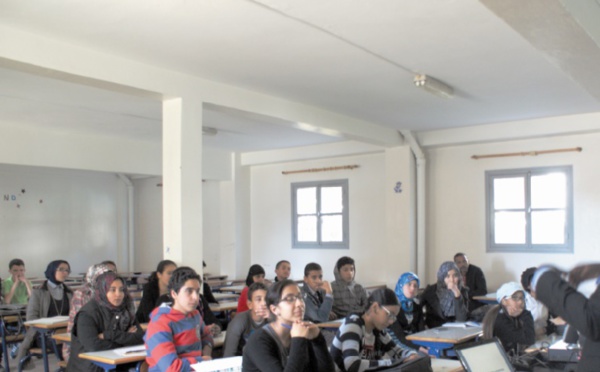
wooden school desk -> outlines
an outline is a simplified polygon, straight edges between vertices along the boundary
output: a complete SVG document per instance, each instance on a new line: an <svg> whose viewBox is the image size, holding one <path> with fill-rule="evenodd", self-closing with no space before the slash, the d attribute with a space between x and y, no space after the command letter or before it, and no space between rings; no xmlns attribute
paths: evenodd
<svg viewBox="0 0 600 372"><path fill-rule="evenodd" d="M42 318L35 320L25 322L24 324L36 330L41 336L41 343L42 355L44 367L44 372L49 372L48 358L46 340L46 335L52 334L56 330L60 328L65 328L67 327L69 316L55 316L57 317L46 318Z"/></svg>
<svg viewBox="0 0 600 372"><path fill-rule="evenodd" d="M429 349L429 354L439 357L444 356L444 351L453 347L457 344L463 343L474 339L482 334L482 327L478 326L456 327L442 326L409 335L406 338L416 344L430 348Z"/></svg>
<svg viewBox="0 0 600 372"><path fill-rule="evenodd" d="M239 295L234 293L224 293L216 292L212 294L217 301L225 300L234 301L234 300L237 301L239 297Z"/></svg>
<svg viewBox="0 0 600 372"><path fill-rule="evenodd" d="M146 357L146 350L144 344L136 346L131 346L115 349L103 351L82 353L78 355L80 358L89 360L98 366L102 368L107 372L115 369L118 365L127 363L138 362L143 362Z"/></svg>

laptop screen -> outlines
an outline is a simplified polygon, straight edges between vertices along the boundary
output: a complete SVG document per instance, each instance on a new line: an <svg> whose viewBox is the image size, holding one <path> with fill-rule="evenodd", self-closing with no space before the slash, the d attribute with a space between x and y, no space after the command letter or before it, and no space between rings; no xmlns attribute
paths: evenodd
<svg viewBox="0 0 600 372"><path fill-rule="evenodd" d="M456 352L467 372L514 372L514 369L507 357L505 352L498 340L496 338L475 343L462 345L456 348Z"/></svg>

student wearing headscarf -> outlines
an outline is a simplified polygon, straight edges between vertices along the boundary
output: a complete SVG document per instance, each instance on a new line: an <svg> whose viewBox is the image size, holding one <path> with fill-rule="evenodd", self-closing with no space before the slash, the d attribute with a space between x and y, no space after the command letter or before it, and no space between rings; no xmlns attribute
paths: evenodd
<svg viewBox="0 0 600 372"><path fill-rule="evenodd" d="M333 295L334 301L332 309L333 313L339 318L345 317L351 313L362 313L365 309L367 305L367 292L361 285L355 282L355 261L350 257L345 256L338 259L334 271L335 280L331 284L333 291Z"/></svg>
<svg viewBox="0 0 600 372"><path fill-rule="evenodd" d="M237 313L249 310L247 302L248 302L248 291L250 285L257 282L261 283L265 283L265 272L264 268L260 265L254 263L249 269L245 284L247 285L242 291L238 300Z"/></svg>
<svg viewBox="0 0 600 372"><path fill-rule="evenodd" d="M126 346L140 345L140 349L144 351L143 342L144 332L136 320L134 315L129 308L130 297L125 280L113 272L109 271L98 276L94 285L93 298L76 314L71 340L71 354L67 367L67 371L95 371L100 372L104 370L88 360L79 358L79 353L108 350ZM117 370L127 371L136 364L125 364L117 366Z"/></svg>
<svg viewBox="0 0 600 372"><path fill-rule="evenodd" d="M432 285L427 286L423 294L421 303L425 309L425 323L429 329L440 326L447 322L463 322L467 320L468 312L468 289L463 285L461 275L459 270L455 263L451 261L442 263L437 273L437 283Z"/></svg>
<svg viewBox="0 0 600 372"><path fill-rule="evenodd" d="M510 351L517 355L522 353L528 346L532 345L535 341L534 321L532 315L525 307L525 291L518 282L509 282L504 284L497 290L496 295L498 303L487 312L483 320L483 338L486 339L497 337L507 352Z"/></svg>
<svg viewBox="0 0 600 372"><path fill-rule="evenodd" d="M395 293L400 305L400 310L395 322L388 328L388 332L397 344L402 344L414 349L427 353L427 349L421 347L406 339L407 335L421 331L425 328L422 308L419 304L415 302L420 286L420 281L417 275L411 272L406 272L399 277L395 290Z"/></svg>
<svg viewBox="0 0 600 372"><path fill-rule="evenodd" d="M70 273L70 267L68 262L63 260L56 260L49 263L45 272L46 281L44 281L40 288L34 290L28 304L26 316L27 321L56 316L65 316L69 315L69 309L72 292L63 282L66 280ZM37 333L33 328L29 328L24 339L19 348L17 355L17 359L19 362L23 361L22 369L34 369L34 362L30 359L24 360Z"/></svg>
<svg viewBox="0 0 600 372"><path fill-rule="evenodd" d="M112 271L109 265L103 264L95 264L88 268L85 278L86 282L83 287L74 291L70 305L69 318L67 329L67 333L71 333L76 315L83 306L89 302L93 295L93 287L98 276L108 271ZM71 343L63 343L63 360L68 361L70 354Z"/></svg>

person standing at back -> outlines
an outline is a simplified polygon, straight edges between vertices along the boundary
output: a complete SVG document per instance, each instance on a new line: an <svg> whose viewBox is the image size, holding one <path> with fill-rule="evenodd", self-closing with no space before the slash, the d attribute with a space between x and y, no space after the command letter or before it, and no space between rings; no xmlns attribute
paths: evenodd
<svg viewBox="0 0 600 372"><path fill-rule="evenodd" d="M470 263L466 254L460 252L455 254L454 258L454 262L459 269L462 277L463 285L468 288L469 304L468 310L470 312L484 305L483 303L473 299L473 296L483 296L487 294L487 286L485 276L482 270L478 267Z"/></svg>

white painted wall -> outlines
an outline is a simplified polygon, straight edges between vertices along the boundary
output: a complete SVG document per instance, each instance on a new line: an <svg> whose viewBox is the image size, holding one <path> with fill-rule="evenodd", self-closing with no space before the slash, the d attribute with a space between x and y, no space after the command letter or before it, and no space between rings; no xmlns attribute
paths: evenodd
<svg viewBox="0 0 600 372"><path fill-rule="evenodd" d="M471 262L482 268L486 274L489 290L493 291L506 281L518 279L525 268L545 263L551 263L568 269L577 263L600 260L600 193L596 190L600 180L599 160L600 156L600 133L587 134L441 148L427 151L428 163L428 226L427 279L433 283L438 266L445 260L452 260L454 253L461 251L467 253ZM484 171L489 170L506 169L554 165L573 165L575 246L574 254L556 254L486 253ZM567 148L582 147L584 152L559 153L534 157L526 156L473 160L470 156L475 155Z"/></svg>
<svg viewBox="0 0 600 372"><path fill-rule="evenodd" d="M356 280L361 283L380 282L387 282L386 272L388 267L397 263L386 262L385 179L385 155L381 153L358 156L350 156L313 161L293 162L252 167L251 172L251 262L263 264L268 278L273 278L276 261L287 258L292 264L292 278L302 279L304 266L313 261L320 263L324 271L324 277L329 280L333 280L333 268L338 258L347 255L355 258L357 271ZM349 179L350 249L330 249L324 250L291 248L291 183L345 178ZM282 175L282 171L347 165L358 164L359 169L325 172Z"/></svg>
<svg viewBox="0 0 600 372"><path fill-rule="evenodd" d="M48 262L57 259L68 260L74 274L84 272L90 264L107 259L115 260L119 266L126 267L125 242L122 238L125 234L126 188L123 182L113 173L74 171L46 168L15 166L0 164L0 246L3 252L0 261L0 276L7 277L9 260L18 257L25 261L28 276L42 277Z"/></svg>

